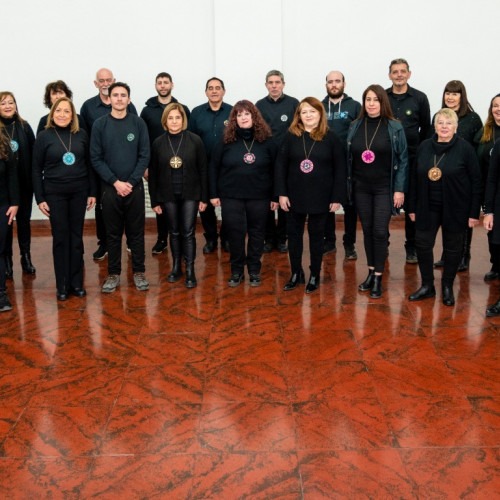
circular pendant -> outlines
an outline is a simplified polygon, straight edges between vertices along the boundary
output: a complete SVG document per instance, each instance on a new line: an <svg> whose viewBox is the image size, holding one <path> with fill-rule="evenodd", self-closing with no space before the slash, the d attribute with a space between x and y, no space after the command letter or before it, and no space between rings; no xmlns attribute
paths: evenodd
<svg viewBox="0 0 500 500"><path fill-rule="evenodd" d="M246 164L252 164L254 163L256 158L254 154L250 152L248 152L244 154L243 159Z"/></svg>
<svg viewBox="0 0 500 500"><path fill-rule="evenodd" d="M441 179L442 175L442 173L441 169L436 166L433 166L428 172L428 178L432 181L437 181Z"/></svg>
<svg viewBox="0 0 500 500"><path fill-rule="evenodd" d="M12 152L17 152L19 148L19 144L16 140L12 139L11 141L10 139L10 145Z"/></svg>
<svg viewBox="0 0 500 500"><path fill-rule="evenodd" d="M368 164L373 163L374 159L375 161L375 156L374 152L368 149L361 154L361 158L364 163Z"/></svg>
<svg viewBox="0 0 500 500"><path fill-rule="evenodd" d="M178 156L172 156L169 161L171 168L176 169L182 167L183 163L182 159Z"/></svg>
<svg viewBox="0 0 500 500"><path fill-rule="evenodd" d="M67 152L63 155L62 159L64 164L68 166L70 166L74 164L76 160L76 159L75 155L71 152Z"/></svg>
<svg viewBox="0 0 500 500"><path fill-rule="evenodd" d="M314 167L314 165L312 161L308 159L304 159L300 164L300 167L301 171L307 174L313 171Z"/></svg>

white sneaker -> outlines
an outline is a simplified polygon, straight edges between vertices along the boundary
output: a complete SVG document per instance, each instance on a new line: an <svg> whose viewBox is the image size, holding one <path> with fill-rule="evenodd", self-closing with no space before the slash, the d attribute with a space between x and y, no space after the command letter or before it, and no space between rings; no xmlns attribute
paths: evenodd
<svg viewBox="0 0 500 500"><path fill-rule="evenodd" d="M110 293L114 292L119 285L120 283L120 276L118 275L108 275L101 289L102 293Z"/></svg>
<svg viewBox="0 0 500 500"><path fill-rule="evenodd" d="M137 289L141 291L144 291L149 289L149 283L146 278L144 274L145 273L134 273L134 283Z"/></svg>

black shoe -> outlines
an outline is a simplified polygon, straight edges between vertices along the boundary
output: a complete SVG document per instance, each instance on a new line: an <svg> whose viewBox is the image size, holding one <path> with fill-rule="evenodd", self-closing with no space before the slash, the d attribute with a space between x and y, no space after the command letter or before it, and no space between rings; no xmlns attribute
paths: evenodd
<svg viewBox="0 0 500 500"><path fill-rule="evenodd" d="M158 255L162 253L167 250L168 246L167 241L165 240L158 239L152 249L152 254L154 255Z"/></svg>
<svg viewBox="0 0 500 500"><path fill-rule="evenodd" d="M310 294L316 291L319 287L320 280L319 276L315 276L311 275L307 284L305 288L305 292L306 294Z"/></svg>
<svg viewBox="0 0 500 500"><path fill-rule="evenodd" d="M31 261L31 256L29 252L21 255L21 259L20 261L22 269L25 274L33 275L36 274L36 270Z"/></svg>
<svg viewBox="0 0 500 500"><path fill-rule="evenodd" d="M381 285L382 279L382 275L374 275L372 287L370 293L370 297L373 298L381 298L382 294L382 283Z"/></svg>
<svg viewBox="0 0 500 500"><path fill-rule="evenodd" d="M108 253L107 249L104 245L100 245L97 250L93 253L93 260L97 261L101 261L106 257Z"/></svg>
<svg viewBox="0 0 500 500"><path fill-rule="evenodd" d="M289 291L295 289L298 284L304 284L305 282L305 277L304 272L305 271L301 270L299 272L293 273L288 281L284 286L283 290L285 291Z"/></svg>
<svg viewBox="0 0 500 500"><path fill-rule="evenodd" d="M500 279L500 272L496 271L492 268L489 272L484 275L484 281L487 282L493 281L499 279Z"/></svg>
<svg viewBox="0 0 500 500"><path fill-rule="evenodd" d="M13 263L12 256L6 256L4 257L5 261L5 271L6 279L13 279Z"/></svg>
<svg viewBox="0 0 500 500"><path fill-rule="evenodd" d="M207 241L203 248L203 253L206 254L210 254L217 250L217 241L211 240L207 240Z"/></svg>
<svg viewBox="0 0 500 500"><path fill-rule="evenodd" d="M194 270L194 265L192 264L186 264L186 275L185 284L186 288L194 288L197 286L197 282Z"/></svg>
<svg viewBox="0 0 500 500"><path fill-rule="evenodd" d="M463 256L461 260L457 269L457 272L463 272L468 270L469 268L470 257L468 256Z"/></svg>
<svg viewBox="0 0 500 500"><path fill-rule="evenodd" d="M167 282L172 283L179 281L182 276L182 271L181 262L180 258L174 258L173 260L173 264L171 272L168 274L167 278Z"/></svg>
<svg viewBox="0 0 500 500"><path fill-rule="evenodd" d="M81 288L70 288L69 293L74 296L77 297L81 298L86 296L87 294L85 289Z"/></svg>
<svg viewBox="0 0 500 500"><path fill-rule="evenodd" d="M409 264L417 264L418 262L418 256L417 258L416 250L413 248L407 248L406 253L406 263Z"/></svg>
<svg viewBox="0 0 500 500"><path fill-rule="evenodd" d="M6 312L12 310L12 306L10 302L6 293L4 292L0 292L0 312Z"/></svg>
<svg viewBox="0 0 500 500"><path fill-rule="evenodd" d="M69 298L68 297L67 291L59 291L59 289L56 293L57 300L60 301L65 301Z"/></svg>
<svg viewBox="0 0 500 500"><path fill-rule="evenodd" d="M336 246L335 242L327 241L324 242L323 250L323 254L334 253L336 252Z"/></svg>
<svg viewBox="0 0 500 500"><path fill-rule="evenodd" d="M439 268L444 267L444 260L442 259L439 260L433 263L434 268Z"/></svg>
<svg viewBox="0 0 500 500"><path fill-rule="evenodd" d="M226 241L221 241L221 248L222 248L224 252L229 253L230 251L229 241L225 240Z"/></svg>
<svg viewBox="0 0 500 500"><path fill-rule="evenodd" d="M288 247L286 242L279 242L277 245L278 252L283 253L287 253L288 251Z"/></svg>
<svg viewBox="0 0 500 500"><path fill-rule="evenodd" d="M229 288L230 287L235 287L239 286L244 279L244 277L243 273L233 273L230 277L228 281Z"/></svg>
<svg viewBox="0 0 500 500"><path fill-rule="evenodd" d="M256 273L250 273L249 276L249 283L251 287L259 287L261 284L261 278L260 274Z"/></svg>
<svg viewBox="0 0 500 500"><path fill-rule="evenodd" d="M494 304L490 306L486 309L486 316L488 317L492 317L499 316L500 314L500 300Z"/></svg>
<svg viewBox="0 0 500 500"><path fill-rule="evenodd" d="M357 260L358 257L354 245L344 245L345 253L345 260Z"/></svg>
<svg viewBox="0 0 500 500"><path fill-rule="evenodd" d="M444 305L449 306L454 306L455 302L455 300L452 286L444 285L442 287L442 301Z"/></svg>
<svg viewBox="0 0 500 500"><path fill-rule="evenodd" d="M417 301L422 300L428 298L435 297L436 293L434 285L422 285L419 289L409 296L409 301Z"/></svg>
<svg viewBox="0 0 500 500"><path fill-rule="evenodd" d="M362 292L371 290L373 285L374 277L374 270L370 269L367 277L364 282L359 285L358 288Z"/></svg>

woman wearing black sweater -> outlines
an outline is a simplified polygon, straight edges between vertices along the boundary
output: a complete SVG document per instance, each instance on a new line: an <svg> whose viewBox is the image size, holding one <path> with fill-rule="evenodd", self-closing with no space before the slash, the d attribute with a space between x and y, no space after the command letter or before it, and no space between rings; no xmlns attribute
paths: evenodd
<svg viewBox="0 0 500 500"><path fill-rule="evenodd" d="M0 122L0 313L13 309L6 293L6 281L5 262L4 255L8 229L17 213L19 203L18 182L18 178L16 170L16 160L12 151L10 141L8 136L5 132L5 128Z"/></svg>
<svg viewBox="0 0 500 500"><path fill-rule="evenodd" d="M185 287L194 288L197 284L194 268L196 253L195 229L197 212L206 210L208 198L207 163L203 142L197 135L187 131L187 117L183 106L178 103L170 103L163 112L161 122L166 132L153 142L148 175L149 189L152 209L157 214L165 214L170 238L173 266L166 280L171 283L177 282L182 277L181 259L184 255L186 270Z"/></svg>
<svg viewBox="0 0 500 500"><path fill-rule="evenodd" d="M410 184L409 217L415 222L416 230L415 240L419 267L422 279L422 286L408 297L410 301L417 301L435 296L433 268L433 249L437 232L441 226L443 239L444 268L442 278L442 301L444 305L453 306L455 302L453 284L460 261L465 234L465 230L478 224L481 201L481 177L477 157L473 147L457 134L458 120L457 114L449 108L443 108L434 116L435 136L421 143L417 152L416 164Z"/></svg>
<svg viewBox="0 0 500 500"><path fill-rule="evenodd" d="M328 213L337 211L346 198L346 164L344 148L340 140L333 132L328 130L325 110L321 102L313 97L307 97L300 102L295 112L292 123L280 149L276 164L275 191L279 196L280 206L288 215L289 255L291 267L291 277L284 287L285 291L293 290L300 283L306 282L302 266L303 236L306 218L309 237L310 261L310 277L305 289L305 293L312 293L319 287L323 250L324 229Z"/></svg>
<svg viewBox="0 0 500 500"><path fill-rule="evenodd" d="M231 275L228 282L229 287L237 287L244 280L244 268L246 264L249 274L249 285L255 287L261 285L261 261L264 245L266 223L269 210L277 210L278 204L272 201L273 167L276 154L276 145L271 136L271 131L257 108L249 101L243 100L236 103L231 111L222 142L215 147L212 155L209 172L210 190L210 200L214 207L221 206L222 214L230 251ZM245 250L245 239L248 234L248 244Z"/></svg>
<svg viewBox="0 0 500 500"><path fill-rule="evenodd" d="M48 117L47 128L39 134L35 142L33 157L33 183L36 201L41 212L49 218L53 237L53 256L56 279L57 299L63 301L67 299L69 294L84 298L86 292L83 286L83 231L85 211L94 207L95 203L96 184L89 160L89 141L85 131L79 129L78 120L73 103L69 98L64 97L57 100L52 107Z"/></svg>
<svg viewBox="0 0 500 500"><path fill-rule="evenodd" d="M9 140L17 165L19 192L19 207L16 217L18 243L21 257L21 266L24 273L33 275L37 272L31 261L31 230L30 223L32 211L33 194L32 175L32 151L35 138L30 126L19 114L15 97L10 91L0 92L0 121ZM13 261L12 257L13 235L12 225L9 224L5 249L6 269L7 278L13 278Z"/></svg>

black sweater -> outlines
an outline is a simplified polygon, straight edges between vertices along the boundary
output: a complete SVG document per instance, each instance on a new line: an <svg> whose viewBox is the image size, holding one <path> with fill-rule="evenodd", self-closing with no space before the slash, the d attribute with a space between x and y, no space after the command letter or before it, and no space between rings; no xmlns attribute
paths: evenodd
<svg viewBox="0 0 500 500"><path fill-rule="evenodd" d="M91 196L96 196L96 185L93 173L90 167L88 157L88 134L83 130L71 135L69 127L63 128L56 127L44 130L38 136L35 142L33 154L33 184L37 205L45 201L45 194L64 193L70 193L85 191ZM75 156L75 163L67 166L63 161L63 156L67 151L71 138L71 146L70 150ZM65 146L61 143L61 139Z"/></svg>
<svg viewBox="0 0 500 500"><path fill-rule="evenodd" d="M311 151L312 140L306 131L303 136L298 137L288 132L285 137L278 154L275 167L275 192L277 196L287 196L290 200L291 210L298 213L321 213L328 212L330 203L345 203L347 195L346 190L346 175L347 171L344 147L337 136L333 131L328 131L327 135L320 141L316 142L308 158L315 164L312 172L304 173L300 167L301 162L305 159L304 144L307 152Z"/></svg>

